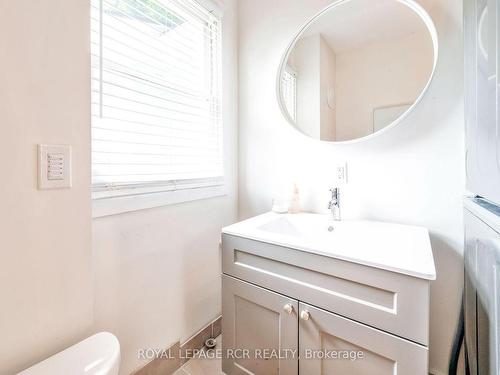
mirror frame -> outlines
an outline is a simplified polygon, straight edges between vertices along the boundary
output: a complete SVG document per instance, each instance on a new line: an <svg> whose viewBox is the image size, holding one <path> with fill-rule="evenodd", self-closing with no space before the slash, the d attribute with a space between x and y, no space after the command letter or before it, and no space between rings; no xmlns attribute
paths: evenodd
<svg viewBox="0 0 500 375"><path fill-rule="evenodd" d="M332 144L351 144L372 139L377 136L385 133L399 124L414 110L428 90L435 73L438 57L438 36L433 20L424 8L413 0L394 0L407 6L418 15L425 25L431 37L433 45L433 65L431 73L426 84L414 102L404 113L391 123L382 129L374 133L358 138L342 141L325 141L311 137L302 132L290 116L286 108L283 98L281 86L281 79L290 54L295 45L309 26L327 12L340 5L352 1L350 0L336 0L331 4L324 8L315 15L300 28L298 32L288 45L280 62L276 83L277 96L278 104L283 115L289 124L302 135L315 140Z"/></svg>

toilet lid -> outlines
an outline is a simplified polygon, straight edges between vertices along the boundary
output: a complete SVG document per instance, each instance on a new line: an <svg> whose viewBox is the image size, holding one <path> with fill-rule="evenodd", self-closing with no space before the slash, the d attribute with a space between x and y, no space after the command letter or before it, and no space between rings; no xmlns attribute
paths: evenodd
<svg viewBox="0 0 500 375"><path fill-rule="evenodd" d="M20 375L66 375L70 374L75 375L112 375L117 374L120 360L120 346L118 340L113 334L106 332L101 332L90 337L17 374Z"/></svg>

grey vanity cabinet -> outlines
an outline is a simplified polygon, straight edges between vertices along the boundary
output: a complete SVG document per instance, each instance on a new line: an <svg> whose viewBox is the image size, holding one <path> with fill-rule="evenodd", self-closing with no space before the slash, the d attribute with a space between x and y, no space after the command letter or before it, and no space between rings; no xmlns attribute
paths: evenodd
<svg viewBox="0 0 500 375"><path fill-rule="evenodd" d="M299 307L300 312L307 312L308 320L299 319L299 346L300 350L299 373L310 375L347 374L366 375L418 375L427 374L427 348L412 342L306 304L300 302ZM325 357L326 353L330 357Z"/></svg>
<svg viewBox="0 0 500 375"><path fill-rule="evenodd" d="M421 375L427 373L427 348L423 346L296 300L223 274L222 278L223 300L223 344L226 351L226 356L223 361L223 371L229 375L243 374L272 375L293 375L297 374L318 375L341 374L372 375Z"/></svg>
<svg viewBox="0 0 500 375"><path fill-rule="evenodd" d="M359 375L428 375L429 281L397 273L230 235L223 234L223 272L222 279L223 349L226 353L222 367L225 374L288 375L328 375L332 374ZM255 358L255 349L276 351L282 358ZM345 359L340 351L363 352L355 360ZM241 352L227 355L231 350L249 350L248 358ZM332 359L335 350L339 355ZM330 358L322 359L326 354Z"/></svg>
<svg viewBox="0 0 500 375"><path fill-rule="evenodd" d="M224 373L230 375L242 374L283 375L294 375L298 374L297 351L298 325L297 321L298 301L228 276L223 274L222 279L223 333L223 344L226 351L223 366ZM286 359L276 358L276 354L281 357L289 357Z"/></svg>

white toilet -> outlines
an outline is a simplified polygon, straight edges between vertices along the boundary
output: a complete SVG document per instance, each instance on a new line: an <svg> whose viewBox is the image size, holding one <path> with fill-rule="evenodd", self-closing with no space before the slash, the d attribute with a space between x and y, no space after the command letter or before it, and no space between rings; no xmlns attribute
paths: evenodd
<svg viewBox="0 0 500 375"><path fill-rule="evenodd" d="M90 337L21 372L17 375L117 375L119 371L120 359L120 347L118 339L112 334L107 332L101 332Z"/></svg>

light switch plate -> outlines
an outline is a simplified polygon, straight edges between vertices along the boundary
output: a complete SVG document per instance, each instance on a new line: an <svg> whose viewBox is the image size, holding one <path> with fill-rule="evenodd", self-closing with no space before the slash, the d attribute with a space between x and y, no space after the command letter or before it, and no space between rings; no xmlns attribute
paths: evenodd
<svg viewBox="0 0 500 375"><path fill-rule="evenodd" d="M347 183L347 163L339 163L335 165L334 176L335 183L338 185L342 185Z"/></svg>
<svg viewBox="0 0 500 375"><path fill-rule="evenodd" d="M56 145L38 144L38 189L52 189L71 188L71 147L68 145Z"/></svg>

